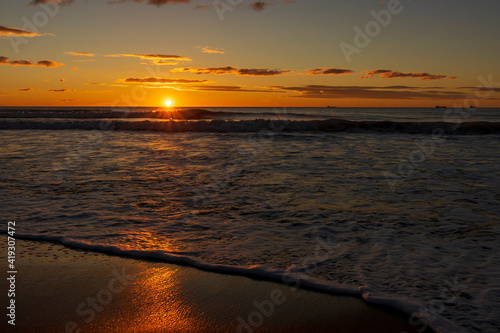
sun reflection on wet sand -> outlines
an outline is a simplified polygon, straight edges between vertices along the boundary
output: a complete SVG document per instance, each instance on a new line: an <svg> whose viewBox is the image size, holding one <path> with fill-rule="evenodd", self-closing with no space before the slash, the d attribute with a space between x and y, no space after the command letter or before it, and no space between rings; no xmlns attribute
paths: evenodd
<svg viewBox="0 0 500 333"><path fill-rule="evenodd" d="M138 265L134 270L135 277L128 287L121 293L114 304L100 315L96 321L89 326L100 331L119 332L195 332L199 326L196 317L192 315L191 303L182 297L183 289L177 270L169 267L159 268L152 268L145 265Z"/></svg>

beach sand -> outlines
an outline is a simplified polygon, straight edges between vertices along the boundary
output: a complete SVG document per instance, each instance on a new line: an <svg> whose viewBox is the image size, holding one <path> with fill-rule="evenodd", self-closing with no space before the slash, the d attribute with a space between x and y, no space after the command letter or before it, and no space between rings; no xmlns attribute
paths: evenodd
<svg viewBox="0 0 500 333"><path fill-rule="evenodd" d="M406 314L370 305L354 297L330 295L306 290L298 290L286 285L237 276L208 272L185 266L127 258L93 252L71 249L55 243L27 241L16 239L16 326L8 325L5 313L1 325L1 332L83 332L352 332L382 332L386 333L417 332L417 328L410 325ZM9 287L4 277L1 284L5 312L6 296ZM1 237L1 253L6 254L6 237ZM7 263L3 266L7 272Z"/></svg>

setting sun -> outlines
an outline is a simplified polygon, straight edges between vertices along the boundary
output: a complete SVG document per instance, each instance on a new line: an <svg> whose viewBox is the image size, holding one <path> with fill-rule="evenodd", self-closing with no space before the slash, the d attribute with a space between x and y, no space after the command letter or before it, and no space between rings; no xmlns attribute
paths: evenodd
<svg viewBox="0 0 500 333"><path fill-rule="evenodd" d="M165 103L164 101L165 106L170 107L172 105L172 101L170 100L165 100Z"/></svg>

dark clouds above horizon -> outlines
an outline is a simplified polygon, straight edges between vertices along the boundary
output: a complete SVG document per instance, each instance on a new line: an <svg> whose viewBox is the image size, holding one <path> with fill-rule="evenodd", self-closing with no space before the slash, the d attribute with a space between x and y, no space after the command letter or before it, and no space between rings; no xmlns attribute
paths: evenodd
<svg viewBox="0 0 500 333"><path fill-rule="evenodd" d="M223 67L214 67L204 68L194 67L176 68L170 71L174 73L179 72L183 73L188 72L199 74L210 74L215 75L234 74L240 76L272 76L279 75L291 71L287 69L283 70L271 69L265 69L259 68L255 69L239 68L231 66L225 66Z"/></svg>
<svg viewBox="0 0 500 333"><path fill-rule="evenodd" d="M49 68L50 68L62 66L65 64L49 60L43 60L36 62L34 62L26 60L9 60L9 58L4 56L0 56L0 65L21 66L39 66Z"/></svg>
<svg viewBox="0 0 500 333"><path fill-rule="evenodd" d="M160 7L164 5L171 4L184 4L191 3L191 0L107 0L106 3L111 5L118 4L122 4L128 2L134 2L138 4L145 4ZM252 9L257 12L261 12L266 8L271 5L287 5L296 3L297 2L292 0L276 1L264 1L256 0L247 5ZM33 6L42 4L51 3L57 3L62 6L69 5L77 0L33 0L28 4ZM215 6L220 5L215 2L207 5L197 5L196 8L201 9L206 9ZM243 0L240 2L235 2L234 5L230 4L234 7L243 5Z"/></svg>
<svg viewBox="0 0 500 333"><path fill-rule="evenodd" d="M47 33L43 34L23 29L22 29L0 25L0 38L6 38L15 36L20 37L35 37L47 35L52 35Z"/></svg>
<svg viewBox="0 0 500 333"><path fill-rule="evenodd" d="M416 73L408 72L401 72L392 70L382 69L378 69L373 71L361 71L365 75L360 78L365 79L371 77L378 76L383 79L400 78L417 78L424 81L436 80L447 79L455 79L458 77L456 76L436 75L423 72Z"/></svg>
<svg viewBox="0 0 500 333"><path fill-rule="evenodd" d="M299 93L296 97L303 98L314 98L337 99L351 98L362 99L411 99L438 100L464 98L468 95L462 92L439 90L426 90L430 88L424 87L396 86L381 87L373 86L342 86L320 85L305 85L303 86L295 86L289 87L281 86L273 87L284 90Z"/></svg>
<svg viewBox="0 0 500 333"><path fill-rule="evenodd" d="M156 78L150 77L148 78L128 78L123 81L123 82L130 83L153 83L153 84L157 83L161 84L170 83L198 83L207 82L207 80L200 80L180 79L160 78Z"/></svg>

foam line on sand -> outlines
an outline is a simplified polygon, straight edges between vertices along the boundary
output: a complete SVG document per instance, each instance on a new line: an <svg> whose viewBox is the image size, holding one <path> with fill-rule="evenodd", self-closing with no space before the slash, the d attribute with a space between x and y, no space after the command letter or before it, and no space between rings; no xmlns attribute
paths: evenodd
<svg viewBox="0 0 500 333"><path fill-rule="evenodd" d="M73 332L77 333L96 332L348 332L383 332L387 333L416 332L419 327L409 325L408 315L383 308L376 307L354 297L329 295L311 291L294 289L286 285L236 276L208 272L189 267L103 254L94 252L71 249L58 244L37 241L17 240L16 249L17 278L16 283L16 326L8 325L5 315L0 326L2 332ZM1 237L1 253L7 253L6 237ZM8 289L7 281L2 278L1 287L4 292Z"/></svg>

